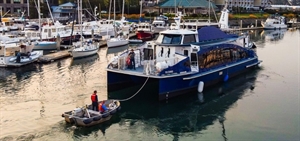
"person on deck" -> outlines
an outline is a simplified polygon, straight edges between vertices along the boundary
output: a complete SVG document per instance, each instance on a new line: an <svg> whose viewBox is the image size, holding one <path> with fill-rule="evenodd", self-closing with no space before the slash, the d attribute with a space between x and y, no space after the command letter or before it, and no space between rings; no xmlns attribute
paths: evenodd
<svg viewBox="0 0 300 141"><path fill-rule="evenodd" d="M93 94L91 96L92 106L92 110L94 110L99 111L98 106L98 100L97 91L95 90Z"/></svg>
<svg viewBox="0 0 300 141"><path fill-rule="evenodd" d="M21 53L19 51L17 54L16 63L20 63L21 61Z"/></svg>
<svg viewBox="0 0 300 141"><path fill-rule="evenodd" d="M106 106L105 105L105 101L101 101L103 102L99 103L98 108L101 113L103 113L107 111L108 110Z"/></svg>
<svg viewBox="0 0 300 141"><path fill-rule="evenodd" d="M135 54L133 50L132 48L130 54L129 52L130 60L131 69L134 69L135 71Z"/></svg>

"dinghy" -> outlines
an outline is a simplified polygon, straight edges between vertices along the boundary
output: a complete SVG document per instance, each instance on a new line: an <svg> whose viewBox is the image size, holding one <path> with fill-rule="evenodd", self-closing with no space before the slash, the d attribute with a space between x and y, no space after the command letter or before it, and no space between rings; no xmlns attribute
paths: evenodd
<svg viewBox="0 0 300 141"><path fill-rule="evenodd" d="M91 126L102 123L111 119L111 118L115 113L121 109L120 104L120 102L116 100L103 100L104 103L103 104L107 107L108 110L104 112L100 112L98 111L92 110L92 105L88 105L80 108L75 108L74 110L65 112L62 115L67 123L75 124L77 126ZM103 101L99 101L99 104L103 103L102 102Z"/></svg>

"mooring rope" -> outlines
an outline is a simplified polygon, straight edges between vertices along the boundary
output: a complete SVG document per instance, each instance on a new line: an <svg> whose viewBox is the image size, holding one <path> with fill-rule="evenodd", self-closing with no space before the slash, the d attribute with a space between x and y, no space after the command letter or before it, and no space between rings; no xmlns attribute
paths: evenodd
<svg viewBox="0 0 300 141"><path fill-rule="evenodd" d="M125 99L121 99L121 100L116 99L114 100L121 101L126 101L132 99L134 97L143 89L150 77L148 77L142 86L136 93L129 97Z"/></svg>

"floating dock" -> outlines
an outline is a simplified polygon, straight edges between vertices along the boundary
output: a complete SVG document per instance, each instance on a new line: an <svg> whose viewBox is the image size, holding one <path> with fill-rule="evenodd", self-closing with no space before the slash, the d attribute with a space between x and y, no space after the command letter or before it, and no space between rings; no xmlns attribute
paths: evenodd
<svg viewBox="0 0 300 141"><path fill-rule="evenodd" d="M65 50L59 51L45 55L43 55L43 56L39 58L38 62L43 63L47 63L55 61L61 59L66 58L71 56L70 52L69 51L71 50L67 49L69 50ZM99 43L99 47L105 47L107 46L107 42L105 41L100 41ZM132 38L136 36L136 34L135 33L131 33L128 35L130 39L131 38ZM71 46L60 46L63 48L68 49L66 48L71 48Z"/></svg>
<svg viewBox="0 0 300 141"><path fill-rule="evenodd" d="M254 30L263 29L263 27L251 27L247 28L235 28L221 29L224 31L228 31L226 32L231 31L237 31L250 30Z"/></svg>
<svg viewBox="0 0 300 141"><path fill-rule="evenodd" d="M68 57L72 56L71 55L69 52L69 50L61 50L63 51L59 51L45 55L43 55L43 56L39 58L38 62L45 63L53 62L53 61Z"/></svg>

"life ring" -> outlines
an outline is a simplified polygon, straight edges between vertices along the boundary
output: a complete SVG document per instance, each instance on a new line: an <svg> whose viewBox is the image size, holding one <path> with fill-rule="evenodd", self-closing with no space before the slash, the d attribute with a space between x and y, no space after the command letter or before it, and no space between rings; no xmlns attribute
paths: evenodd
<svg viewBox="0 0 300 141"><path fill-rule="evenodd" d="M98 121L103 117L99 116L97 116L93 118L93 121Z"/></svg>
<svg viewBox="0 0 300 141"><path fill-rule="evenodd" d="M87 118L89 119L84 119L83 122L85 124L90 124L93 120L93 118Z"/></svg>

